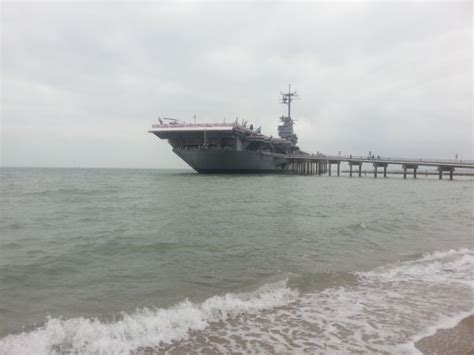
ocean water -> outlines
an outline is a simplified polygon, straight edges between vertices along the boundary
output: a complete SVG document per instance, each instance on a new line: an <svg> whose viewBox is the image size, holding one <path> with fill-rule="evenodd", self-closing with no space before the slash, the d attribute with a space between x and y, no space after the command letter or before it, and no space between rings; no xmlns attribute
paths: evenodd
<svg viewBox="0 0 474 355"><path fill-rule="evenodd" d="M421 177L417 180L392 177L387 179L335 177L266 175L199 175L190 171L154 170L1 168L0 173L1 205L0 228L0 354L94 353L98 354L161 353L376 353L416 353L415 341L474 312L473 297L474 244L473 231L473 181L465 178L452 181Z"/></svg>

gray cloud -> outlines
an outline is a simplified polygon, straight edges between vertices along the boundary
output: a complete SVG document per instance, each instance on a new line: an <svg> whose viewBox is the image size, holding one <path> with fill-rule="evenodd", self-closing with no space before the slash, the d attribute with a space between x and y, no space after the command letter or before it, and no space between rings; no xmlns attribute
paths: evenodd
<svg viewBox="0 0 474 355"><path fill-rule="evenodd" d="M239 3L189 2L175 3L2 3L2 106L2 166L185 167L165 143L146 132L157 116L168 116L191 120L195 113L200 121L233 120L237 115L264 127L265 133L276 135L277 120L284 110L278 103L278 92L291 82L302 96L294 108L301 148L313 152L365 154L370 150L380 155L451 158L458 152L463 159L472 159L472 4L468 2L447 3L417 1L413 2L355 3Z"/></svg>

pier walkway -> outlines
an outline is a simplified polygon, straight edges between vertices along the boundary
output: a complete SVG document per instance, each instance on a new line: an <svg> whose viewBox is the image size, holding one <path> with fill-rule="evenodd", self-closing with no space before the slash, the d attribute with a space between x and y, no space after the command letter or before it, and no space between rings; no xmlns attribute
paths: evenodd
<svg viewBox="0 0 474 355"><path fill-rule="evenodd" d="M353 168L356 167L358 176L362 177L362 164L370 164L373 166L374 177L377 178L379 168L383 168L383 176L387 178L387 169L389 165L393 165L400 166L403 170L403 177L406 178L408 171L413 172L413 177L417 178L417 171L420 166L431 167L436 167L439 174L439 179L443 179L443 171L448 173L451 181L456 168L469 169L474 169L474 161L460 160L421 159L392 158L376 156L345 156L339 155L335 156L319 154L313 154L311 155L287 155L286 158L290 161L289 170L291 173L304 175L311 174L328 174L330 177L332 173L332 165L336 165L337 169L337 176L340 176L340 163L347 163L349 166L349 174L352 178L353 172Z"/></svg>

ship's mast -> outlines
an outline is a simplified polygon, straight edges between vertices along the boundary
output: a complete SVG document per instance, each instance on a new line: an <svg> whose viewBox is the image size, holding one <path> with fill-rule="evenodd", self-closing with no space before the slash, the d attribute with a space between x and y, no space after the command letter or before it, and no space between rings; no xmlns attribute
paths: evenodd
<svg viewBox="0 0 474 355"><path fill-rule="evenodd" d="M289 84L287 93L280 92L281 96L281 103L287 105L288 111L288 116L284 116L280 117L280 120L283 124L278 127L279 136L290 141L294 144L296 144L298 139L296 135L293 131L293 126L294 122L291 116L291 105L292 101L299 97L296 91L292 92Z"/></svg>
<svg viewBox="0 0 474 355"><path fill-rule="evenodd" d="M291 119L291 103L294 99L298 97L297 91L291 92L291 86L289 83L288 88L289 86L288 91L287 93L280 92L282 99L281 103L286 104L288 108L288 118Z"/></svg>

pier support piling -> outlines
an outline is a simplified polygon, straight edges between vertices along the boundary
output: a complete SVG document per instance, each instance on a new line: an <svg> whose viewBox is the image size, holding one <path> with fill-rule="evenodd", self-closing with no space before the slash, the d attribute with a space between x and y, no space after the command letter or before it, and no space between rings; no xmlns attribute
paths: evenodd
<svg viewBox="0 0 474 355"><path fill-rule="evenodd" d="M378 167L383 167L383 175L385 179L387 176L387 168L388 164L383 162L375 162L373 163L374 171L374 178L377 178L378 172Z"/></svg>
<svg viewBox="0 0 474 355"><path fill-rule="evenodd" d="M409 169L413 169L413 176L415 180L417 177L417 170L419 166L414 164L404 164L402 165L403 171L403 178L406 179L407 175L408 168Z"/></svg>
<svg viewBox="0 0 474 355"><path fill-rule="evenodd" d="M439 179L441 180L443 176L443 171L448 171L449 173L449 179L453 181L454 173L455 168L454 167L440 166L439 168L438 166L439 175Z"/></svg>
<svg viewBox="0 0 474 355"><path fill-rule="evenodd" d="M438 167L439 175L439 176L440 181L443 177L443 173L444 171L448 171L449 173L449 179L453 181L454 173L455 168L451 166L440 166Z"/></svg>

